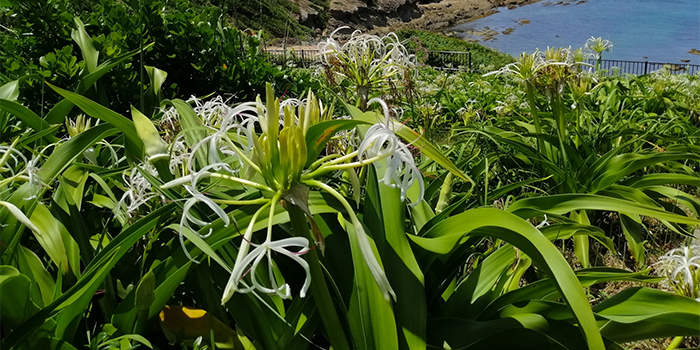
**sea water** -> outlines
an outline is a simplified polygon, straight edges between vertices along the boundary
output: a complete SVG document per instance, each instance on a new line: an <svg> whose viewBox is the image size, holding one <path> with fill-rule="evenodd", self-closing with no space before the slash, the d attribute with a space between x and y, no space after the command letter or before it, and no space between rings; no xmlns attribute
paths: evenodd
<svg viewBox="0 0 700 350"><path fill-rule="evenodd" d="M536 49L544 50L548 47L582 47L589 37L601 37L613 42L613 51L603 53L603 59L658 62L684 64L700 64L700 56L688 53L692 49L700 50L700 0L617 0L559 1L545 0L534 4L523 6L513 9L499 8L498 13L450 28L462 37L478 39L480 43L515 56L523 52L532 52ZM499 32L491 37L484 36L483 32L493 33ZM482 35L468 34L477 31Z"/></svg>

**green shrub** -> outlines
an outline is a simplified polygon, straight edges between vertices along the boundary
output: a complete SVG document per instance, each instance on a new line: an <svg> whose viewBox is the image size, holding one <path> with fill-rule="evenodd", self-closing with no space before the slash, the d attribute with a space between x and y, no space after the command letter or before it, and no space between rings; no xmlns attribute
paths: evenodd
<svg viewBox="0 0 700 350"><path fill-rule="evenodd" d="M223 23L221 10L213 7L192 8L187 0L138 2L129 0L128 4L106 0L88 0L81 2L54 0L43 2L21 0L1 14L3 21L6 17L11 29L0 33L0 44L3 48L0 59L5 76L0 78L5 81L14 80L29 74L38 74L32 79L24 79L20 98L31 110L46 111L60 99L57 95L46 93L40 79L73 91L86 73L78 45L71 39L71 31L74 27L73 15L80 16L99 55L100 62L146 46L144 53L113 69L108 76L101 78L101 88L87 93L89 97L118 111L127 111L130 104L137 105L148 79L142 66L153 66L168 72L165 97L199 95L207 95L215 92L233 96L237 99L250 99L260 91L265 81L272 81L283 75L279 69L268 64L259 50L260 42L256 35L248 35ZM89 5L91 12L82 11Z"/></svg>

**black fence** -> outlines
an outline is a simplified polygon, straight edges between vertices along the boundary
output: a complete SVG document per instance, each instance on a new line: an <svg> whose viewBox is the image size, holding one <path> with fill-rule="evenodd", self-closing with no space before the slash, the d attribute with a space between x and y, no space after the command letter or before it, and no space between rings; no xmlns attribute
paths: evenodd
<svg viewBox="0 0 700 350"><path fill-rule="evenodd" d="M685 64L665 63L642 61L607 60L602 60L600 70L605 70L608 74L623 73L635 75L644 75L665 68L671 73L680 74L686 74L694 75L700 73L700 65ZM596 65L596 60L588 60L588 63L594 66Z"/></svg>
<svg viewBox="0 0 700 350"><path fill-rule="evenodd" d="M691 75L700 74L700 65L686 64L665 63L642 61L602 60L600 69L610 74L623 74L644 75L660 69L665 68L671 73L680 74L686 73ZM477 71L473 65L471 52L435 51L428 51L425 64L434 68L446 70L456 70L483 73ZM321 64L317 50L266 50L264 53L270 63L277 65L301 67L307 68L312 66ZM595 67L597 61L593 60L589 60L586 62Z"/></svg>
<svg viewBox="0 0 700 350"><path fill-rule="evenodd" d="M321 63L317 50L291 50L267 50L263 53L269 62L276 65L285 66L303 67L307 68ZM472 61L470 52L434 51L428 51L425 64L435 68L449 70L467 70L471 71Z"/></svg>
<svg viewBox="0 0 700 350"><path fill-rule="evenodd" d="M269 62L275 65L302 67L307 68L316 65L321 64L318 54L318 50L267 50L263 53Z"/></svg>
<svg viewBox="0 0 700 350"><path fill-rule="evenodd" d="M426 63L429 66L436 68L451 70L461 70L472 71L472 53L470 52L437 51L428 51Z"/></svg>

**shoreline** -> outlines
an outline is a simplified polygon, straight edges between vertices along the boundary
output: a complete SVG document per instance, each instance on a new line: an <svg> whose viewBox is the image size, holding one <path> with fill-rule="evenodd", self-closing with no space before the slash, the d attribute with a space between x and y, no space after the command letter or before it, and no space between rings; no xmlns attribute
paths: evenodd
<svg viewBox="0 0 700 350"><path fill-rule="evenodd" d="M543 0L443 0L439 2L418 5L422 12L422 16L407 22L396 21L384 27L376 27L368 31L375 33L385 33L402 29L411 29L426 30L445 34L449 28L497 13L499 8L506 7L510 10L518 7L535 3Z"/></svg>
<svg viewBox="0 0 700 350"><path fill-rule="evenodd" d="M403 21L399 18L389 17L386 21L386 25L380 26L370 24L371 28L367 28L365 24L349 23L333 18L329 20L328 25L321 36L317 35L310 40L299 41L295 38L287 38L287 45L283 44L283 38L273 39L273 43L266 49L280 49L284 47L299 50L315 49L318 42L326 38L332 31L341 26L349 26L354 29L360 29L364 33L382 35L404 29L425 30L451 37L455 37L448 29L454 26L498 13L498 9L505 7L511 9L543 1L541 0L443 0L418 5L421 15L408 21Z"/></svg>

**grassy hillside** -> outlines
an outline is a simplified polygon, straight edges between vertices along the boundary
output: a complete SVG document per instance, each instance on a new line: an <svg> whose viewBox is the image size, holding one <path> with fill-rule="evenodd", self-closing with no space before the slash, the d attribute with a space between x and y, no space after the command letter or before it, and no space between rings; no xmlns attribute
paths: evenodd
<svg viewBox="0 0 700 350"><path fill-rule="evenodd" d="M396 33L401 40L408 40L406 47L412 49L417 49L421 48L434 51L449 51L472 52L472 61L474 67L485 66L491 66L500 67L515 60L512 56L478 44L465 41L457 38L449 37L439 34L422 30L401 30Z"/></svg>
<svg viewBox="0 0 700 350"><path fill-rule="evenodd" d="M245 0L192 0L192 6L213 6L221 8L229 20L236 26L242 29L247 28L257 30L262 29L273 36L281 37L287 35L291 37L305 36L312 33L312 29L299 23L297 19L300 12L299 0L259 0L255 1ZM313 25L323 27L327 21L328 0L308 0L308 6L318 12L318 19Z"/></svg>

